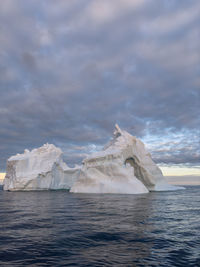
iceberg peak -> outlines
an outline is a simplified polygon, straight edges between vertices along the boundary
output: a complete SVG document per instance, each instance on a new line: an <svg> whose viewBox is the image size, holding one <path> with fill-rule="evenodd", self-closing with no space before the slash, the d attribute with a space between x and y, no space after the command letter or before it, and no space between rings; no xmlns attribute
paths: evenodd
<svg viewBox="0 0 200 267"><path fill-rule="evenodd" d="M122 135L122 131L117 123L116 125L115 123L114 136L117 137L119 136Z"/></svg>

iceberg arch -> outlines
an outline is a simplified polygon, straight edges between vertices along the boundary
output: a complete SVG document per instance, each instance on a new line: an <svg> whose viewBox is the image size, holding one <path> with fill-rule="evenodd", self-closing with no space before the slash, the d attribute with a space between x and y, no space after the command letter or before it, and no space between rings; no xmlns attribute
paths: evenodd
<svg viewBox="0 0 200 267"><path fill-rule="evenodd" d="M153 161L149 152L145 148L144 144L138 139L127 132L120 129L118 125L115 125L114 135L111 141L106 145L102 151L94 153L86 158L83 162L83 166L79 178L71 188L70 192L101 193L122 193L129 194L146 193L150 191L160 191L182 189L168 184L164 178L160 169ZM116 187L110 187L111 184Z"/></svg>

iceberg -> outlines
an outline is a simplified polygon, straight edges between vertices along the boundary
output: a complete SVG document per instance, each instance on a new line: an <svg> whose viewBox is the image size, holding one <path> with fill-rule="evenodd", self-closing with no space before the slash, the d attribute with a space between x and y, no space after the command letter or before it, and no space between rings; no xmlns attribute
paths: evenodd
<svg viewBox="0 0 200 267"><path fill-rule="evenodd" d="M7 164L6 176L3 182L3 189L11 191L24 190L49 190L66 189L73 193L105 193L128 194L136 194L147 193L150 191L161 191L183 189L169 184L164 178L160 169L153 161L150 154L145 148L144 144L138 139L127 132L120 129L118 125L115 125L114 135L110 142L99 152L93 153L83 160L82 166L77 166L70 168L63 160L63 154L61 150L52 144L46 144L39 148L34 149L31 151L25 149L23 154L18 154L9 158Z"/></svg>
<svg viewBox="0 0 200 267"><path fill-rule="evenodd" d="M79 165L74 168L69 168L63 160L62 156L63 154L60 148L55 147L53 144L46 144L41 147L30 151L26 149L23 154L18 154L9 158L7 161L7 167L6 174L5 178L3 182L3 189L11 191L24 190L39 190L62 189L70 189L75 181L78 177L80 170Z"/></svg>
<svg viewBox="0 0 200 267"><path fill-rule="evenodd" d="M69 192L78 193L112 193L131 194L146 193L150 191L161 191L181 189L168 184L158 166L153 161L149 152L145 148L143 142L125 131L120 129L118 125L115 125L114 137L103 149L102 151L94 153L86 158L83 162L83 166L81 169L79 177Z"/></svg>

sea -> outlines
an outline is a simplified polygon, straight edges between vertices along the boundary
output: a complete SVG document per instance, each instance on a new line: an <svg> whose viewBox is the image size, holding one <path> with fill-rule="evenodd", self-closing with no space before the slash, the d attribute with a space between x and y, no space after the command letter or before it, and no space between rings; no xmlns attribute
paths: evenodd
<svg viewBox="0 0 200 267"><path fill-rule="evenodd" d="M102 194L75 194L64 191L6 192L0 189L0 266L92 266L161 266L165 267L176 266L200 266L200 186L186 186L184 190L164 192L154 192L146 194L134 195Z"/></svg>

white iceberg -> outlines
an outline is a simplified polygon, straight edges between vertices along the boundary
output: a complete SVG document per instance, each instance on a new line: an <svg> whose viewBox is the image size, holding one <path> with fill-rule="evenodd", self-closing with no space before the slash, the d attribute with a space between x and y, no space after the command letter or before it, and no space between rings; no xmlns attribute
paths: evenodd
<svg viewBox="0 0 200 267"><path fill-rule="evenodd" d="M83 162L82 167L78 166L71 168L63 161L62 153L61 149L51 144L46 144L41 147L31 151L25 150L23 154L18 154L7 159L7 169L5 178L3 184L3 189L12 191L21 190L34 190L67 189L74 193L105 193L134 194L147 193L150 191L157 191L183 189L168 184L165 180L161 171L152 160L150 153L146 150L144 145L140 140L121 129L116 124L114 133L114 137L104 148L101 152L94 153L86 158Z"/></svg>
<svg viewBox="0 0 200 267"><path fill-rule="evenodd" d="M83 161L83 166L81 169L79 177L69 192L80 193L114 193L131 194L146 193L150 191L163 191L180 189L167 183L164 178L161 171L153 161L149 152L145 148L144 144L138 139L127 132L120 129L118 125L115 125L114 138L104 147L103 151L92 154Z"/></svg>
<svg viewBox="0 0 200 267"><path fill-rule="evenodd" d="M51 144L46 144L41 147L31 151L25 150L23 154L18 154L9 158L7 161L7 166L6 175L3 184L3 189L12 191L21 190L38 190L61 189L70 189L73 184L78 177L80 171L80 167L76 166L75 168L69 168L66 163L63 162L61 149L58 148Z"/></svg>

